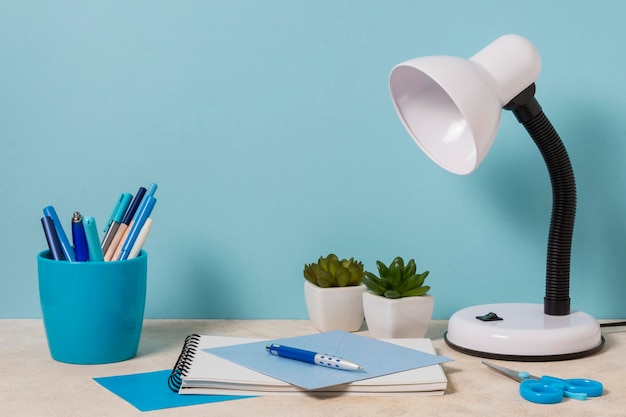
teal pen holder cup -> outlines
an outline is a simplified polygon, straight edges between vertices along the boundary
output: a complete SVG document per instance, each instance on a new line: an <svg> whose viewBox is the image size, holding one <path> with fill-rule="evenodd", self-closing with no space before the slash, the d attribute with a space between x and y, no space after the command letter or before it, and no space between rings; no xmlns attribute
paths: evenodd
<svg viewBox="0 0 626 417"><path fill-rule="evenodd" d="M143 250L135 259L109 262L73 262L53 260L49 250L37 254L39 293L45 331L51 356L57 361L75 364L102 364L122 361L133 358L137 352L142 328L146 295L147 263L147 253Z"/></svg>

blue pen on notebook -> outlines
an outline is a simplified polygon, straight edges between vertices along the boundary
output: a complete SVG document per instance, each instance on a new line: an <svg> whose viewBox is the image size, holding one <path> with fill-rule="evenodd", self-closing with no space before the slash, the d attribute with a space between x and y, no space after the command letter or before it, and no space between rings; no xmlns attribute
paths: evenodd
<svg viewBox="0 0 626 417"><path fill-rule="evenodd" d="M151 195L146 195L146 199L145 204L142 204L138 212L128 235L123 245L119 260L126 260L142 228L149 217L156 202L156 198Z"/></svg>
<svg viewBox="0 0 626 417"><path fill-rule="evenodd" d="M51 255L53 260L66 260L52 218L49 216L43 216L41 220L45 235Z"/></svg>
<svg viewBox="0 0 626 417"><path fill-rule="evenodd" d="M92 216L85 216L82 221L84 229L88 247L89 253L89 260L93 262L99 262L104 261L103 253L100 245L97 228L95 220Z"/></svg>
<svg viewBox="0 0 626 417"><path fill-rule="evenodd" d="M365 369L362 366L351 361L338 357L326 354L309 351L282 345L277 344L266 346L266 351L273 355L285 358L296 360L313 364L333 369L351 371L361 371Z"/></svg>
<svg viewBox="0 0 626 417"><path fill-rule="evenodd" d="M74 212L72 219L72 238L73 240L76 258L76 261L80 262L89 261L89 250L85 233L84 227L82 221L82 216L80 212Z"/></svg>
<svg viewBox="0 0 626 417"><path fill-rule="evenodd" d="M60 244L66 260L71 261L76 261L74 249L71 245L63 229L62 225L56 212L53 206L48 206L43 209L44 215L50 217L54 223L55 229L60 242Z"/></svg>

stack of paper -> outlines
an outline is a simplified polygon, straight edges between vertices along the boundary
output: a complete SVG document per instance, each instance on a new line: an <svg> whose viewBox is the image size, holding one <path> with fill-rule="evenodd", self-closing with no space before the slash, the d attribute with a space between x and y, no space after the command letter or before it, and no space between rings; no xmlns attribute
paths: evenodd
<svg viewBox="0 0 626 417"><path fill-rule="evenodd" d="M442 395L447 387L447 380L440 364L451 359L435 355L431 339L395 339L383 341L340 331L335 331L306 336L265 341L257 339L211 336L200 336L196 352L185 366L186 370L182 372L180 394L249 395L323 395L328 396L351 395ZM362 365L365 370L356 372L338 370L274 356L267 353L265 347L272 342L318 352L324 352L351 360Z"/></svg>

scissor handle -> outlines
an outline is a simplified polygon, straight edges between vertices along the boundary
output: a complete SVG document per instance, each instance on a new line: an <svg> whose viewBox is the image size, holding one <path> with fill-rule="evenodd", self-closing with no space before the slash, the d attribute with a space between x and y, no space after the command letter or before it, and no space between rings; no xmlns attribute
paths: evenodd
<svg viewBox="0 0 626 417"><path fill-rule="evenodd" d="M542 376L540 380L547 383L560 384L564 384L564 390L566 393L577 394L586 394L587 397L594 397L601 396L603 392L603 385L599 381L581 378L576 378L563 380L563 379L547 376Z"/></svg>
<svg viewBox="0 0 626 417"><path fill-rule="evenodd" d="M525 399L531 402L542 404L553 404L562 401L564 394L564 390L560 387L548 382L543 382L540 380L533 380L529 379L521 382L519 389L520 391L520 395Z"/></svg>
<svg viewBox="0 0 626 417"><path fill-rule="evenodd" d="M561 402L564 396L580 400L584 400L588 397L596 397L602 395L603 391L603 385L598 381L578 378L565 380L558 378L547 376L543 376L538 380L525 380L520 385L520 393L523 398L532 402L544 404L551 404Z"/></svg>

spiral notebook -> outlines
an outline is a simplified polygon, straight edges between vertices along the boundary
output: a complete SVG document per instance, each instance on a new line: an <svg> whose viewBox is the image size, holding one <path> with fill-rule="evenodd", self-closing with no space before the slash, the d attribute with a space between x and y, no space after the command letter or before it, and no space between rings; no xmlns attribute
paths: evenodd
<svg viewBox="0 0 626 417"><path fill-rule="evenodd" d="M440 364L451 359L436 355L430 339L391 339L383 341L345 332L327 332L312 335L273 340L212 336L191 335L186 339L181 352L168 381L171 389L181 394L244 395L316 395L321 396L360 395L443 395L447 386L447 379ZM278 343L320 351L331 351L358 362L365 367L365 372L340 371L268 355L264 348L267 343Z"/></svg>

